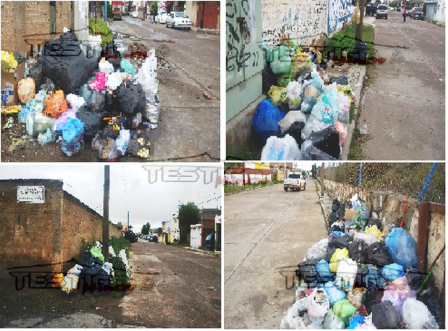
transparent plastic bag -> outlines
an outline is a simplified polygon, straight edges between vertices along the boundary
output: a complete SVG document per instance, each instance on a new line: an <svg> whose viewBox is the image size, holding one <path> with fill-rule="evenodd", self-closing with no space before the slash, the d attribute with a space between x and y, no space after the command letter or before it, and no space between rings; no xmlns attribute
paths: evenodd
<svg viewBox="0 0 448 331"><path fill-rule="evenodd" d="M66 100L71 109L72 109L76 112L83 106L85 105L85 101L83 97L73 94L68 94L66 98Z"/></svg>
<svg viewBox="0 0 448 331"><path fill-rule="evenodd" d="M416 299L410 298L405 301L402 308L402 319L406 328L409 329L439 329L439 326L436 321L434 317L424 303Z"/></svg>
<svg viewBox="0 0 448 331"><path fill-rule="evenodd" d="M326 296L326 292L321 288L316 288L312 293L312 294L308 296L308 313L312 321L314 321L322 323L325 316L330 308L330 302Z"/></svg>
<svg viewBox="0 0 448 331"><path fill-rule="evenodd" d="M285 317L281 320L280 329L304 329L307 325L305 324L304 315L307 314L308 298L306 297L302 299L295 302L293 306L289 308Z"/></svg>
<svg viewBox="0 0 448 331"><path fill-rule="evenodd" d="M387 280L392 282L393 281L404 276L405 276L405 274L402 266L398 264L394 263L394 264L387 265L382 268L382 276Z"/></svg>
<svg viewBox="0 0 448 331"><path fill-rule="evenodd" d="M313 260L315 259L320 260L324 258L325 257L328 243L328 239L324 238L318 242L313 245L309 250L308 248L306 259L309 260Z"/></svg>
<svg viewBox="0 0 448 331"><path fill-rule="evenodd" d="M334 282L327 282L324 287L324 289L326 292L331 305L333 306L338 301L346 299L346 293L340 289L341 288L336 287Z"/></svg>
<svg viewBox="0 0 448 331"><path fill-rule="evenodd" d="M386 236L386 246L394 262L403 266L404 269L408 269L417 266L418 262L418 258L416 252L416 241L405 229L401 228L394 228L390 234Z"/></svg>
<svg viewBox="0 0 448 331"><path fill-rule="evenodd" d="M286 115L282 120L278 122L279 127L280 125L281 132L283 132L287 131L294 122L306 122L306 115L300 111L289 111Z"/></svg>
<svg viewBox="0 0 448 331"><path fill-rule="evenodd" d="M292 81L287 85L286 90L286 96L288 101L289 109L291 110L298 109L300 108L300 104L301 98L300 100L301 90L301 84L295 81Z"/></svg>
<svg viewBox="0 0 448 331"><path fill-rule="evenodd" d="M263 148L261 156L261 160L272 160L270 161L279 160L297 160L300 151L297 143L295 139L288 134L286 134L284 138L280 138L275 136L268 137L266 144Z"/></svg>
<svg viewBox="0 0 448 331"><path fill-rule="evenodd" d="M409 287L406 277L402 277L393 281L392 283L385 287L385 290L382 298L382 302L386 301L390 301L397 311L400 311L402 307L404 302L409 298L416 298L416 292Z"/></svg>
<svg viewBox="0 0 448 331"><path fill-rule="evenodd" d="M345 323L338 317L334 314L332 309L331 308L325 317L322 326L323 329L345 329Z"/></svg>
<svg viewBox="0 0 448 331"><path fill-rule="evenodd" d="M35 95L35 84L34 79L30 78L26 78L19 81L17 90L19 98L22 103L26 103L29 100L34 99Z"/></svg>
<svg viewBox="0 0 448 331"><path fill-rule="evenodd" d="M114 71L113 65L103 57L99 63L99 68L100 72L105 73L113 73Z"/></svg>
<svg viewBox="0 0 448 331"><path fill-rule="evenodd" d="M347 298L350 302L357 310L361 308L362 304L362 299L366 291L366 289L362 288L351 288L347 293Z"/></svg>

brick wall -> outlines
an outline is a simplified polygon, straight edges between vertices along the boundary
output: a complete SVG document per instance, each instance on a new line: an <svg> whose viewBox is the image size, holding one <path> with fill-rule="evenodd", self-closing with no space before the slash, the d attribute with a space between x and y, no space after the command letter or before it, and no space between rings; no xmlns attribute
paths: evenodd
<svg viewBox="0 0 448 331"><path fill-rule="evenodd" d="M203 28L214 29L220 29L220 1L210 1L206 2L205 1L204 15ZM203 12L202 14L203 8L203 2L199 2L196 21L196 26L200 28Z"/></svg>
<svg viewBox="0 0 448 331"><path fill-rule="evenodd" d="M62 190L63 182L54 180L0 180L0 243L0 275L6 268L65 262L74 257L78 258L81 251L83 237L88 242L102 237L102 217L97 213L66 192ZM45 203L17 203L17 186L45 186ZM115 225L110 224L109 229L110 237L122 235ZM55 266L54 271L60 271L61 266ZM43 268L48 272L48 267Z"/></svg>
<svg viewBox="0 0 448 331"><path fill-rule="evenodd" d="M31 52L33 45L42 45L47 41L52 39L50 35L50 1L2 1L1 6L2 13L1 22L2 26L1 33L1 43L2 50L6 50L12 52ZM59 35L63 33L63 27L71 28L71 1L56 1L56 35L55 39L59 38Z"/></svg>

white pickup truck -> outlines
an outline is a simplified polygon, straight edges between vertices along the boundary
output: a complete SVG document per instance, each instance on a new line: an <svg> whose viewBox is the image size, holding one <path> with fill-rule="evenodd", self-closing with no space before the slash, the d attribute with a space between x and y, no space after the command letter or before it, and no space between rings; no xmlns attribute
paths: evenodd
<svg viewBox="0 0 448 331"><path fill-rule="evenodd" d="M292 190L296 190L300 191L301 189L305 190L306 188L306 180L303 179L301 173L290 173L286 179L285 177L284 184L284 190L287 191L289 187Z"/></svg>

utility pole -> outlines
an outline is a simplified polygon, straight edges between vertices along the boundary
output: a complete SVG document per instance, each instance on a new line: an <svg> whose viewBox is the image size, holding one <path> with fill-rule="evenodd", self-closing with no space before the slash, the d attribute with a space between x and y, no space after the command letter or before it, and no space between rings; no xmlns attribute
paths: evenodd
<svg viewBox="0 0 448 331"><path fill-rule="evenodd" d="M324 166L324 164L323 162L320 169L321 185L321 197L324 197L324 168L323 170Z"/></svg>
<svg viewBox="0 0 448 331"><path fill-rule="evenodd" d="M201 29L203 29L204 14L205 8L205 1L203 1L202 4L202 14L201 25Z"/></svg>
<svg viewBox="0 0 448 331"><path fill-rule="evenodd" d="M104 22L107 22L107 6L108 2L106 0L104 3Z"/></svg>
<svg viewBox="0 0 448 331"><path fill-rule="evenodd" d="M103 222L102 235L103 243L102 252L106 263L109 261L109 207L110 185L110 166L105 164L104 175L104 189L103 198L104 196L103 205Z"/></svg>
<svg viewBox="0 0 448 331"><path fill-rule="evenodd" d="M129 210L127 213L127 227L129 231Z"/></svg>
<svg viewBox="0 0 448 331"><path fill-rule="evenodd" d="M365 0L359 0L360 18L360 22L357 27L356 32L355 39L359 40L360 42L362 39L362 34L363 20L365 8Z"/></svg>

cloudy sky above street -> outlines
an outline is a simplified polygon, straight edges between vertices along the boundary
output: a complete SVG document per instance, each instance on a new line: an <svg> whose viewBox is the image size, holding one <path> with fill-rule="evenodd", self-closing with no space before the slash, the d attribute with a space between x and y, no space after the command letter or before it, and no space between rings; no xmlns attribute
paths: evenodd
<svg viewBox="0 0 448 331"><path fill-rule="evenodd" d="M136 164L111 164L110 169L110 208L109 215L113 223L122 222L124 225L127 220L127 211L130 211L130 223L134 228L134 232L139 232L143 224L150 222L152 228L161 226L162 221L168 221L177 211L177 207L179 203L195 202L199 207L210 208L222 207L221 198L221 185L216 185L216 171L221 171L216 167L199 167L194 165L182 166L159 166ZM103 203L104 165L98 164L34 164L32 165L3 165L0 172L0 179L58 179L63 180L65 190L102 215Z"/></svg>

